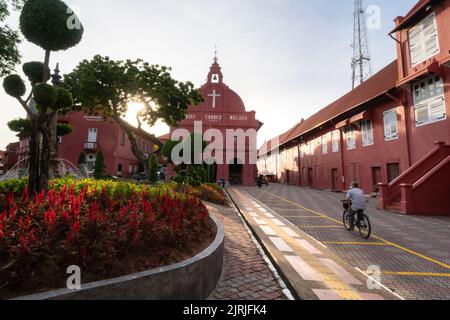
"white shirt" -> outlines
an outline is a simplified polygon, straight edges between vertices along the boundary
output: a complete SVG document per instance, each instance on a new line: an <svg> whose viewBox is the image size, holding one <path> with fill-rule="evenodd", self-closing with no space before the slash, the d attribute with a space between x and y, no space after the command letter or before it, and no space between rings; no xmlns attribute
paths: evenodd
<svg viewBox="0 0 450 320"><path fill-rule="evenodd" d="M352 188L354 189L349 190L347 195L347 199L350 199L352 202L352 210L354 211L361 210L365 210L366 208L366 204L364 196L364 192L362 189L356 188Z"/></svg>

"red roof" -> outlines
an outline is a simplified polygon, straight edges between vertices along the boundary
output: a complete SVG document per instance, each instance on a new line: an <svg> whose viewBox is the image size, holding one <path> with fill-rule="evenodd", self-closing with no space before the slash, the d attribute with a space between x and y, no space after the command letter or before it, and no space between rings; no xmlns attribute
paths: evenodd
<svg viewBox="0 0 450 320"><path fill-rule="evenodd" d="M280 146L299 137L323 125L341 115L352 110L361 105L370 101L384 94L388 91L396 87L396 83L398 79L398 75L397 60L396 60L390 64L359 86L342 97L321 110L309 118L301 122L283 134L279 136L280 142ZM267 152L274 149L275 145L267 149Z"/></svg>
<svg viewBox="0 0 450 320"><path fill-rule="evenodd" d="M406 15L396 27L395 29L390 32L390 34L394 33L403 29L406 28L409 23L415 17L423 10L429 5L433 3L431 2L437 2L434 0L420 0Z"/></svg>
<svg viewBox="0 0 450 320"><path fill-rule="evenodd" d="M157 140L158 138L161 142L165 142L170 140L171 138L171 137L170 133L167 133L167 134L157 137Z"/></svg>

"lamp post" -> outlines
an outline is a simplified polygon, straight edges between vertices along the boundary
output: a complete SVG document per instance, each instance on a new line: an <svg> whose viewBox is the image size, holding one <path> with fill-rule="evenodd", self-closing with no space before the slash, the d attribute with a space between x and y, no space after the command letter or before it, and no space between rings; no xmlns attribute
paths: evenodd
<svg viewBox="0 0 450 320"><path fill-rule="evenodd" d="M58 115L55 111L51 124L51 139L49 169L51 177L55 178L59 175L58 160L58 138L57 133L58 119ZM57 87L61 84L62 76L60 75L59 64L58 62L52 75L51 73L51 81L53 86Z"/></svg>

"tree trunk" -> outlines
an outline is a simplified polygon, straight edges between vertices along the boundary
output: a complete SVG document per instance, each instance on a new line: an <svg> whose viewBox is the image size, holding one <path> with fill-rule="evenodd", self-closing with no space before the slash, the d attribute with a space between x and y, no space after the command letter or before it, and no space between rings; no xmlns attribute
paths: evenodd
<svg viewBox="0 0 450 320"><path fill-rule="evenodd" d="M40 192L41 187L40 184L40 164L39 166L40 158L40 134L37 121L37 116L30 117L31 125L31 134L29 140L29 174L28 187L30 195L34 196L35 193Z"/></svg>
<svg viewBox="0 0 450 320"><path fill-rule="evenodd" d="M41 189L47 191L48 187L48 183L50 176L50 166L51 154L52 146L51 148L52 140L52 131L51 126L53 119L55 116L51 114L47 114L41 122L40 125L39 130L42 136L42 146L40 162L40 168L39 183Z"/></svg>

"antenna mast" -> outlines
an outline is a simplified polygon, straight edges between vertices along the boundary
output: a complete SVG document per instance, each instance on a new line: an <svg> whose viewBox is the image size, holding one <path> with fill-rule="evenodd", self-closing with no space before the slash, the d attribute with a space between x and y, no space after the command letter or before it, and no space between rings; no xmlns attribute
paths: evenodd
<svg viewBox="0 0 450 320"><path fill-rule="evenodd" d="M353 50L352 67L352 89L363 83L365 81L372 76L371 59L369 50L366 19L365 12L362 2L362 0L355 0L354 23L354 37L352 46Z"/></svg>

